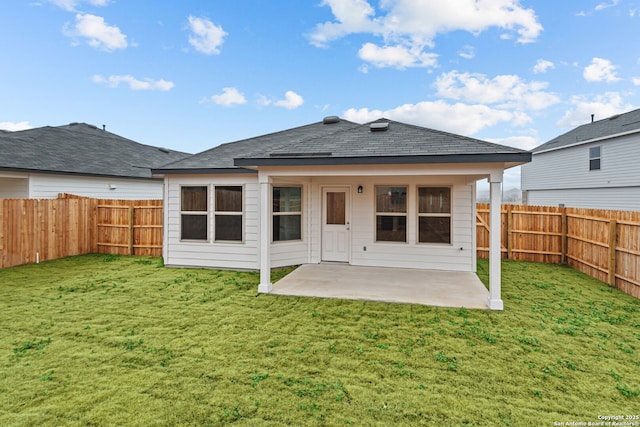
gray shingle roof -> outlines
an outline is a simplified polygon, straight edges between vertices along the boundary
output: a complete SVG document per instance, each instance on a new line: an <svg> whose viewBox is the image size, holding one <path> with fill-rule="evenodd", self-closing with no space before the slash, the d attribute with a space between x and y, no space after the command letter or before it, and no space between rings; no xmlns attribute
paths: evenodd
<svg viewBox="0 0 640 427"><path fill-rule="evenodd" d="M218 170L229 172L233 170L240 172L248 171L236 168L234 164L234 159L265 152L281 150L285 147L302 143L306 140L332 134L359 126L358 124L341 119L338 123L324 124L320 122L294 128L234 142L223 144L208 150L153 170L157 173L176 173L182 171L186 172Z"/></svg>
<svg viewBox="0 0 640 427"><path fill-rule="evenodd" d="M618 114L607 118L582 125L543 144L535 148L533 152L543 151L561 148L585 141L600 138L632 131L640 129L640 108L623 114Z"/></svg>
<svg viewBox="0 0 640 427"><path fill-rule="evenodd" d="M317 123L263 136L226 144L153 171L159 173L202 173L218 168L230 172L237 166L337 164L426 163L473 162L495 161L524 163L530 161L531 154L525 151L463 136L388 120L380 119L374 123L388 123L387 130L372 131L369 123L361 125L343 120L330 124Z"/></svg>
<svg viewBox="0 0 640 427"><path fill-rule="evenodd" d="M0 169L19 171L31 171L140 178L152 178L151 168L186 157L190 154L141 144L88 124L80 123L73 123L68 125L53 127L49 126L14 132L0 133Z"/></svg>

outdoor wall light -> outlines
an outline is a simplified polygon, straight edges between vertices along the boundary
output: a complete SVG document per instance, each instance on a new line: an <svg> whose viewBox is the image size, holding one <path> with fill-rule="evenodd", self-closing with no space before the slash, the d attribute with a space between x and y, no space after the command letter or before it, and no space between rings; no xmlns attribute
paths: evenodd
<svg viewBox="0 0 640 427"><path fill-rule="evenodd" d="M360 184L357 188L357 192L360 194L363 193L363 186L361 185Z"/></svg>

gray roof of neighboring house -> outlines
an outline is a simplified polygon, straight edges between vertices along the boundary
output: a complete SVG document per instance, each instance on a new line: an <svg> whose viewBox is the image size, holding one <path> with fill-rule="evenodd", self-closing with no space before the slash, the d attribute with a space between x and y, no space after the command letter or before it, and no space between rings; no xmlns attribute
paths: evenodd
<svg viewBox="0 0 640 427"><path fill-rule="evenodd" d="M336 118L329 123L320 122L280 132L222 145L153 171L157 173L213 173L215 168L222 172L247 172L237 167L268 165L312 165L440 163L503 162L525 163L531 160L531 152L449 133L384 119L362 125Z"/></svg>
<svg viewBox="0 0 640 427"><path fill-rule="evenodd" d="M20 131L0 133L0 170L27 171L136 178L152 178L151 169L185 157L190 154L141 144L85 123L73 123L68 125L53 127L48 126Z"/></svg>
<svg viewBox="0 0 640 427"><path fill-rule="evenodd" d="M623 114L617 114L607 118L582 125L543 144L532 150L534 153L542 151L557 149L567 146L574 145L581 142L634 131L640 130L640 108Z"/></svg>

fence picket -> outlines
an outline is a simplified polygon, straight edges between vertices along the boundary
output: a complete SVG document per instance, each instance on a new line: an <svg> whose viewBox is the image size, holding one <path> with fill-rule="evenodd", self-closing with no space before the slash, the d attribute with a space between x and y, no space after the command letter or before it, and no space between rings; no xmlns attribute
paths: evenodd
<svg viewBox="0 0 640 427"><path fill-rule="evenodd" d="M37 200L29 199L0 199L0 268L93 252L108 254L162 256L163 211L162 200L101 200L61 194L58 199ZM559 207L502 205L501 255L504 259L567 264L640 299L640 212L614 211ZM489 227L489 209L487 204L478 204L476 211L476 248L478 257L488 257Z"/></svg>

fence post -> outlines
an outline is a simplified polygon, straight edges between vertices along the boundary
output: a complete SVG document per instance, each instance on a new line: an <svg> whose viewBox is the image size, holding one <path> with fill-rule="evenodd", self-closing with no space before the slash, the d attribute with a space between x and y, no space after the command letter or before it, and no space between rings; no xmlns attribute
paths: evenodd
<svg viewBox="0 0 640 427"><path fill-rule="evenodd" d="M568 222L567 217L566 208L562 208L561 227L561 264L567 264L568 244Z"/></svg>
<svg viewBox="0 0 640 427"><path fill-rule="evenodd" d="M508 204L507 209L507 214L506 218L507 226L507 259L513 259L512 253L513 245L513 217L512 206Z"/></svg>
<svg viewBox="0 0 640 427"><path fill-rule="evenodd" d="M609 245L608 280L608 284L615 287L616 262L617 236L617 220L612 219L609 224Z"/></svg>
<svg viewBox="0 0 640 427"><path fill-rule="evenodd" d="M134 245L133 247L134 237L134 207L129 205L128 210L128 216L129 220L128 231L128 253L129 255L133 255L134 251Z"/></svg>

